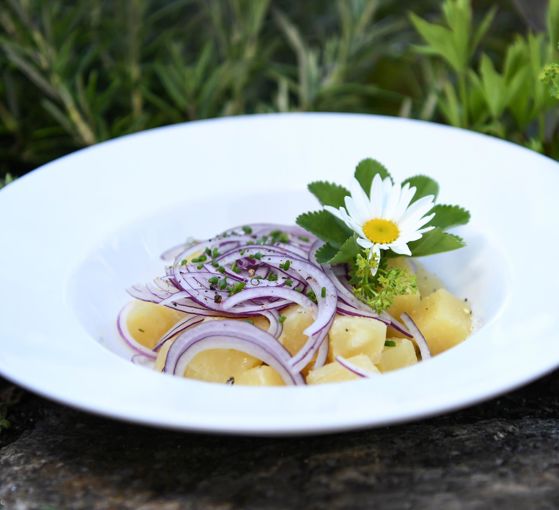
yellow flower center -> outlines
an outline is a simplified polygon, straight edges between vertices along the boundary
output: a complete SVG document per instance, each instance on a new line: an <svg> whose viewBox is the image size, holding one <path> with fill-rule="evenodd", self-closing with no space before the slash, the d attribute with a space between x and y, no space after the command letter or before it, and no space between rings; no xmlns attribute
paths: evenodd
<svg viewBox="0 0 559 510"><path fill-rule="evenodd" d="M394 242L399 236L400 232L398 226L392 221L380 218L376 218L368 221L363 225L363 232L370 241L376 244L388 244Z"/></svg>

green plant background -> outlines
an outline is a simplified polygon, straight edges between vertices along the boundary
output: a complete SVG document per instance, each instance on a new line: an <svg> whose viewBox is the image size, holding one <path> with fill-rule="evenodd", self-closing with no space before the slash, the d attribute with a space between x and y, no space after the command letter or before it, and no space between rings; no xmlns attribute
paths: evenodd
<svg viewBox="0 0 559 510"><path fill-rule="evenodd" d="M559 154L558 126L559 66L559 0L474 1L462 0L337 0L95 0L72 2L57 0L3 0L0 13L0 184L60 155L109 138L160 125L226 115L282 111L344 111L388 114L442 122L502 137L557 158Z"/></svg>

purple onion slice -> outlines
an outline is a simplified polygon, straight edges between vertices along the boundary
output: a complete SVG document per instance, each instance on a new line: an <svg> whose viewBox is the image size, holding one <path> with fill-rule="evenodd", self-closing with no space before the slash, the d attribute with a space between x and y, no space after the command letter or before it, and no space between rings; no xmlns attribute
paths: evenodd
<svg viewBox="0 0 559 510"><path fill-rule="evenodd" d="M401 316L401 319L410 332L418 347L421 355L422 361L429 359L432 357L428 344L424 336L419 329L416 324L413 320L410 315L404 312Z"/></svg>
<svg viewBox="0 0 559 510"><path fill-rule="evenodd" d="M187 366L197 354L208 349L232 349L240 351L259 359L276 370L287 385L301 385L306 384L301 374L290 365L291 354L271 335L248 323L242 321L224 320L205 322L181 334L173 343L169 349L163 370L165 372L183 376Z"/></svg>
<svg viewBox="0 0 559 510"><path fill-rule="evenodd" d="M127 322L129 314L135 304L131 302L122 308L117 317L116 325L118 332L121 337L128 345L131 348L138 353L153 360L156 358L156 353L141 344L134 339L127 326Z"/></svg>
<svg viewBox="0 0 559 510"><path fill-rule="evenodd" d="M361 368L356 365L343 357L338 355L335 359L339 364L352 373L362 378L369 378L378 374Z"/></svg>

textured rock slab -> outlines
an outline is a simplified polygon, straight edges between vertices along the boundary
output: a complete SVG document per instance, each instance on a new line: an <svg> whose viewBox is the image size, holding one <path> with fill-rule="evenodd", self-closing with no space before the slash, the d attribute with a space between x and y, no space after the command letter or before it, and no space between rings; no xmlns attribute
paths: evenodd
<svg viewBox="0 0 559 510"><path fill-rule="evenodd" d="M386 509L509 509L514 508L559 509L559 371L531 386L495 401L461 412L417 423L361 432L310 438L280 439L254 439L179 433L130 425L81 413L27 394L9 410L14 427L0 435L0 508L44 510L65 509L137 509L146 510L205 509L280 509L284 508L329 509L379 508Z"/></svg>

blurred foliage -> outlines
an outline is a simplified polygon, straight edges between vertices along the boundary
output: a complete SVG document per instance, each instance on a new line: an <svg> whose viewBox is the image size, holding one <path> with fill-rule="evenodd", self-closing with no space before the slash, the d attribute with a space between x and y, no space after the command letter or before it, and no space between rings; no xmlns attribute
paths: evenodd
<svg viewBox="0 0 559 510"><path fill-rule="evenodd" d="M0 13L0 177L0 185L34 167L63 154L109 138L165 124L226 115L280 111L347 111L407 116L452 124L506 138L558 158L559 154L557 97L559 93L559 0L551 0L546 14L541 0L476 1L474 10L468 0L417 0L402 3L395 0L305 0L92 0L85 2L26 0L4 0Z"/></svg>

